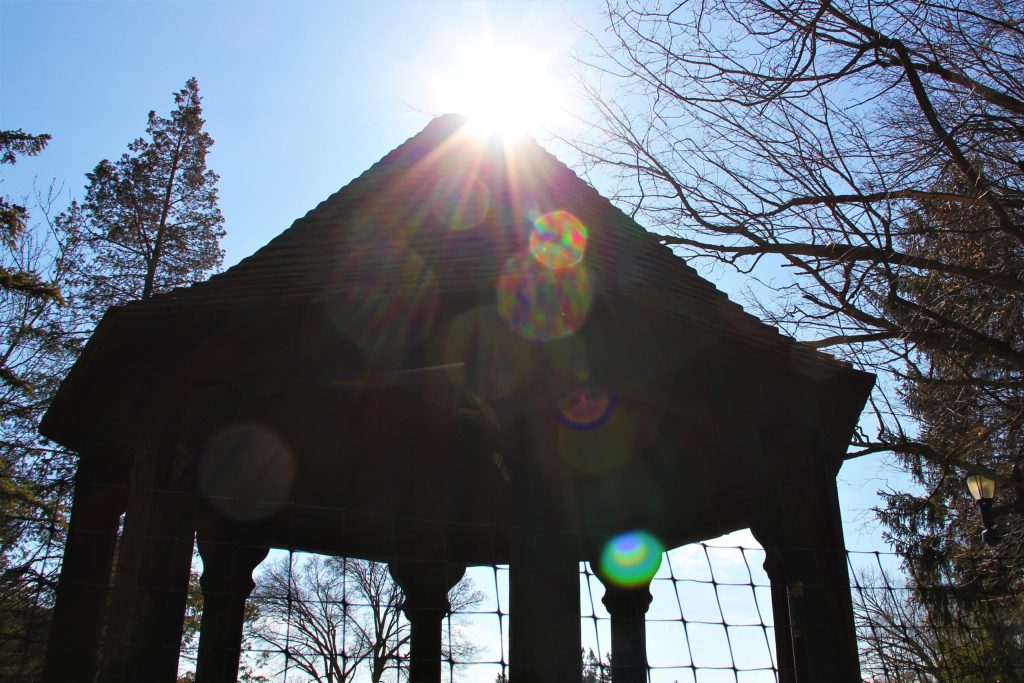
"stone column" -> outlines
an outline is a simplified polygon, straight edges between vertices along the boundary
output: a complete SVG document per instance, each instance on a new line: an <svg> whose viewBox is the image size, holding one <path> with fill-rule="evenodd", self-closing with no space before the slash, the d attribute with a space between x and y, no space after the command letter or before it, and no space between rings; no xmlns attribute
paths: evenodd
<svg viewBox="0 0 1024 683"><path fill-rule="evenodd" d="M796 683L794 663L793 641L789 613L789 593L785 577L778 553L770 553L763 564L764 569L770 580L770 592L773 615L774 629L779 683Z"/></svg>
<svg viewBox="0 0 1024 683"><path fill-rule="evenodd" d="M621 587L607 580L600 572L598 563L592 562L592 567L604 586L605 592L602 602L608 610L611 617L611 634L612 678L613 683L643 683L647 681L648 663L646 649L646 614L652 600L649 581L640 586L628 588Z"/></svg>
<svg viewBox="0 0 1024 683"><path fill-rule="evenodd" d="M509 640L510 676L512 683L578 683L582 678L579 556L567 540L556 533L541 529L533 529L523 534L509 567Z"/></svg>
<svg viewBox="0 0 1024 683"><path fill-rule="evenodd" d="M119 548L100 679L104 683L132 683L145 680L154 683L174 683L176 677L195 531L190 459L178 450L176 441L168 438L159 442L159 447L145 447L137 451L133 465L123 534Z"/></svg>
<svg viewBox="0 0 1024 683"><path fill-rule="evenodd" d="M217 538L206 538L201 530L198 539L198 548L203 561L203 571L201 581L203 604L196 672L196 683L233 683L237 680L241 650L246 600L255 586L252 576L253 569L268 555L269 547L248 545Z"/></svg>
<svg viewBox="0 0 1024 683"><path fill-rule="evenodd" d="M464 576L466 567L442 563L414 562L395 562L389 564L390 573L405 595L402 609L410 624L410 683L439 683L441 679L442 639L442 621L451 609L447 594Z"/></svg>
<svg viewBox="0 0 1024 683"><path fill-rule="evenodd" d="M502 473L509 486L508 509L509 533L509 676L512 683L580 683L582 679L581 651L580 562L586 559L582 533L578 530L579 512L573 476L556 445L559 425L544 418L538 422L531 416L521 416L508 426L503 461L507 471ZM548 399L543 390L535 399L538 407Z"/></svg>
<svg viewBox="0 0 1024 683"><path fill-rule="evenodd" d="M773 510L765 512L760 522L751 529L765 549L772 582L773 607L777 621L787 622L790 642L786 642L786 628L775 627L780 669L784 668L791 656L793 676L786 679L780 670L780 681L811 683L816 681L857 682L861 680L849 576L834 469L819 453L809 450L794 453L790 461L792 469L787 485L780 485ZM783 595L788 610L779 610Z"/></svg>
<svg viewBox="0 0 1024 683"><path fill-rule="evenodd" d="M90 457L81 457L76 475L70 521L54 606L42 678L47 683L91 682L95 679L100 639L120 516L125 508L126 465L109 464Z"/></svg>

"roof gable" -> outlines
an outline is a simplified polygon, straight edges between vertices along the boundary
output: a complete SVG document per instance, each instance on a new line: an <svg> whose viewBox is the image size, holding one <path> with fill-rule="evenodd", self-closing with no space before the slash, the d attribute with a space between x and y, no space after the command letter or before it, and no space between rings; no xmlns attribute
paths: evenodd
<svg viewBox="0 0 1024 683"><path fill-rule="evenodd" d="M191 287L180 288L125 307L123 313L150 315L166 310L224 308L292 302L344 291L355 294L372 288L377 295L416 285L421 276L436 279L439 292L480 291L496 285L510 259L527 252L533 218L556 211L569 211L588 231L584 263L596 292L634 300L638 306L760 346L787 346L793 342L748 314L647 232L533 140L522 140L511 146L481 139L463 131L464 118L450 114L437 119L305 215L262 248L233 267ZM823 354L812 353L819 360L835 362Z"/></svg>
<svg viewBox="0 0 1024 683"><path fill-rule="evenodd" d="M433 325L437 330L475 306L496 310L509 329L531 342L565 339L585 326L592 306L608 309L601 325L584 333L617 350L607 363L624 373L666 373L658 354L702 353L722 357L703 361L727 364L724 341L738 354L768 353L779 371L812 378L841 375L865 392L874 378L784 336L746 312L538 144L526 138L511 145L465 133L461 116L440 116L249 257L209 280L109 310L56 396L41 428L49 435L75 447L75 406L102 405L111 386L133 380L151 390L158 376L179 373L213 382L233 363L250 368L277 364L276 374L286 376L307 358L290 350L292 367L282 363L283 349L301 340L297 322L326 316L341 338L314 334L333 364L348 353L335 343L360 345L361 335L397 335L408 348ZM651 341L633 344L629 338L645 335Z"/></svg>

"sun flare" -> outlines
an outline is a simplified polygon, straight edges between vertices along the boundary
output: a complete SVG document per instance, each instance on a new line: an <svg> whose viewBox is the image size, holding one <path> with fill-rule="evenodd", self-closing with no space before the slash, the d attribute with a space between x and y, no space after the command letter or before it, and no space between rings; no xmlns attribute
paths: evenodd
<svg viewBox="0 0 1024 683"><path fill-rule="evenodd" d="M523 46L507 47L486 44L465 52L457 65L438 80L438 97L445 110L466 115L472 128L482 133L508 135L527 134L556 123L563 110L561 99L563 89L551 71L551 57Z"/></svg>

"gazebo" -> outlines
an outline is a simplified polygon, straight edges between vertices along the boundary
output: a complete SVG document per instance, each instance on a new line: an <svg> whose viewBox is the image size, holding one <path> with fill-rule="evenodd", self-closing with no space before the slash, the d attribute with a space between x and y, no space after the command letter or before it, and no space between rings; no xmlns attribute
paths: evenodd
<svg viewBox="0 0 1024 683"><path fill-rule="evenodd" d="M580 680L579 561L596 559L611 537L641 528L671 547L749 527L767 551L780 681L860 681L836 476L874 378L786 337L749 315L535 142L474 136L458 116L442 116L239 264L205 282L109 310L60 390L41 427L44 434L81 455L45 667L45 681L175 681L193 541L202 555L204 604L197 669L199 683L236 679L244 608L255 567L272 547L386 561L406 596L404 610L411 624L411 682L440 681L441 625L449 589L470 565L510 565L509 669L512 683ZM604 600L612 619L613 675L617 683L646 680L644 616L651 598L647 585L623 586L607 580Z"/></svg>

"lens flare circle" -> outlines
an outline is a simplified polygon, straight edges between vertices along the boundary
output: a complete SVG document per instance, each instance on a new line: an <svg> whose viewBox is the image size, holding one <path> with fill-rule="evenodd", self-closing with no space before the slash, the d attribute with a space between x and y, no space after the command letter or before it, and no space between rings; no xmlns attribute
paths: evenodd
<svg viewBox="0 0 1024 683"><path fill-rule="evenodd" d="M484 221L490 209L491 202L489 189L479 178L472 174L457 174L446 175L437 183L430 197L431 210L449 229L459 232L473 228Z"/></svg>
<svg viewBox="0 0 1024 683"><path fill-rule="evenodd" d="M615 397L602 388L591 386L581 386L566 393L558 401L560 421L568 427L579 430L590 430L602 426L608 419L614 410L616 401Z"/></svg>
<svg viewBox="0 0 1024 683"><path fill-rule="evenodd" d="M401 355L405 349L419 342L431 328L439 299L439 284L433 271L425 261L402 243L395 241L383 241L355 246L338 265L332 275L332 286L321 297L327 315L338 331L372 357L377 359Z"/></svg>
<svg viewBox="0 0 1024 683"><path fill-rule="evenodd" d="M250 521L267 517L282 509L287 501L294 476L295 463L292 451L274 432L257 423L242 423L220 430L209 439L200 457L198 475L199 489L223 515L239 521Z"/></svg>
<svg viewBox="0 0 1024 683"><path fill-rule="evenodd" d="M586 247L588 236L587 227L569 211L559 210L542 215L534 220L529 242L529 248L535 259L550 269L574 267L582 260Z"/></svg>
<svg viewBox="0 0 1024 683"><path fill-rule="evenodd" d="M578 331L585 321L592 303L593 286L589 273L583 266L565 269L550 269L530 257L517 257L507 262L497 282L497 298L499 315L512 330L527 340L544 342L564 338Z"/></svg>
<svg viewBox="0 0 1024 683"><path fill-rule="evenodd" d="M642 530L635 530L618 535L607 542L603 550L600 560L600 570L603 577L617 586L628 588L646 585L656 574L661 565L664 546L654 535Z"/></svg>

